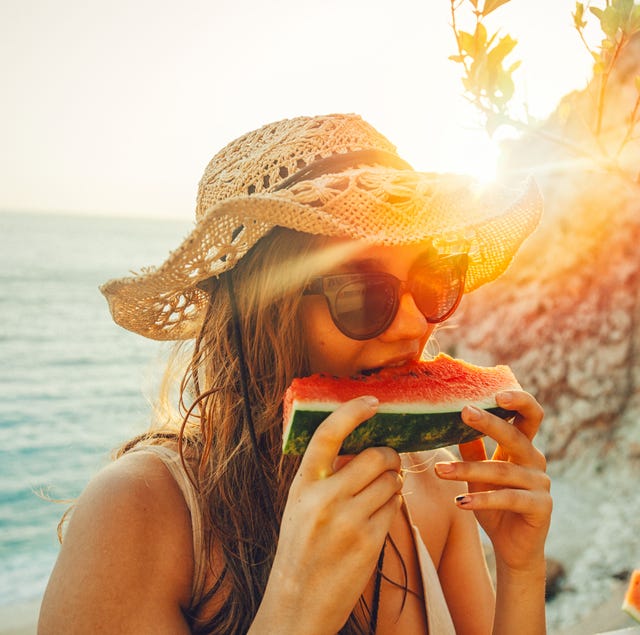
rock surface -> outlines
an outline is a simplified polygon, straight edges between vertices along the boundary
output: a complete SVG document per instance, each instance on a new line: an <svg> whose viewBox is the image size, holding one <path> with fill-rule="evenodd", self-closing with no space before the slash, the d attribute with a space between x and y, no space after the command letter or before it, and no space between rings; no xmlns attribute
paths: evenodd
<svg viewBox="0 0 640 635"><path fill-rule="evenodd" d="M479 364L509 363L525 389L533 393L545 408L546 416L537 443L546 452L553 481L554 515L548 543L548 555L562 563L566 571L561 590L549 604L550 631L570 626L607 599L616 587L616 573L640 566L640 187L636 176L640 168L640 142L637 138L626 145L615 168L603 169L601 164L577 156L567 147L530 134L504 148L505 177L533 173L545 196L545 217L536 233L529 239L503 278L465 297L458 313L436 335L441 350ZM632 78L640 73L640 39L630 46L613 81L612 98L606 105L603 145L616 149L628 126L628 116L638 95ZM596 146L583 122L593 120L592 86L583 92L567 96L544 125L543 132L562 137L592 152Z"/></svg>

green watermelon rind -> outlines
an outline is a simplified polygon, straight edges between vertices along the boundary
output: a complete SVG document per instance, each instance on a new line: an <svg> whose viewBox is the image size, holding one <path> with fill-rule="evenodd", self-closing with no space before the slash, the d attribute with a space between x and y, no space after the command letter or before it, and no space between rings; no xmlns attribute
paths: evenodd
<svg viewBox="0 0 640 635"><path fill-rule="evenodd" d="M621 608L636 621L640 622L640 570L637 569L632 572Z"/></svg>
<svg viewBox="0 0 640 635"><path fill-rule="evenodd" d="M627 603L623 603L622 609L631 617L640 623L640 610L634 606Z"/></svg>
<svg viewBox="0 0 640 635"><path fill-rule="evenodd" d="M373 417L362 423L344 440L339 454L356 454L366 448L385 446L390 447L401 453L424 451L468 442L483 437L481 432L466 425L462 420L460 411L438 412L417 412L377 412ZM322 421L330 414L331 410L305 409L302 405L294 409L287 435L283 442L283 454L303 455L313 434ZM503 419L508 419L514 416L515 412L495 406L483 409Z"/></svg>

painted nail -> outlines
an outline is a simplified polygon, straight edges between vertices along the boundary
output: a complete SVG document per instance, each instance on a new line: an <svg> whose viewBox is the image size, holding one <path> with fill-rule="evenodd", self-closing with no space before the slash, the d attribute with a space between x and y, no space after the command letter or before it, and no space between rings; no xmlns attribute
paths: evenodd
<svg viewBox="0 0 640 635"><path fill-rule="evenodd" d="M471 497L467 495L458 495L460 496L456 496L455 500L457 504L461 505L465 505L471 502Z"/></svg>
<svg viewBox="0 0 640 635"><path fill-rule="evenodd" d="M440 474L448 474L454 472L455 466L450 462L439 462L435 464L436 471Z"/></svg>

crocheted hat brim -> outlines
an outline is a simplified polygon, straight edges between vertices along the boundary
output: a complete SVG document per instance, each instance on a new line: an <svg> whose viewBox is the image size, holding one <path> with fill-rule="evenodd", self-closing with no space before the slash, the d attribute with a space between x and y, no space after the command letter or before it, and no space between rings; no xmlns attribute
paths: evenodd
<svg viewBox="0 0 640 635"><path fill-rule="evenodd" d="M277 226L314 234L347 238L377 245L410 245L430 241L440 253L468 253L469 261L465 293L498 277L507 267L525 238L537 227L542 211L542 197L536 184L530 179L518 192L502 187L480 188L468 178L455 175L438 175L379 167L365 167L322 176L275 192L233 197L216 203L206 210L190 234L161 266L147 268L133 276L109 281L99 288L107 299L114 321L124 328L156 340L182 340L196 337L200 329L209 296L197 284L233 268L255 243Z"/></svg>

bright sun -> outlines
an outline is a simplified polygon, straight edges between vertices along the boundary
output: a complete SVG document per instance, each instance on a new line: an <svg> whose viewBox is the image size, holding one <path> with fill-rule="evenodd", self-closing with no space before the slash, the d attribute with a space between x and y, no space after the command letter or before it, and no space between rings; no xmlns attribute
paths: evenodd
<svg viewBox="0 0 640 635"><path fill-rule="evenodd" d="M497 164L499 156L499 149L496 143L489 139L476 138L468 144L459 160L460 166L459 171L470 175L484 183L488 183L496 179L497 168Z"/></svg>
<svg viewBox="0 0 640 635"><path fill-rule="evenodd" d="M399 149L400 153L418 170L450 173L467 174L483 183L487 183L496 180L498 160L500 155L499 142L491 139L485 131L480 129L472 130L460 128L453 138L450 136L436 144L425 146L424 140L406 135L403 143Z"/></svg>

